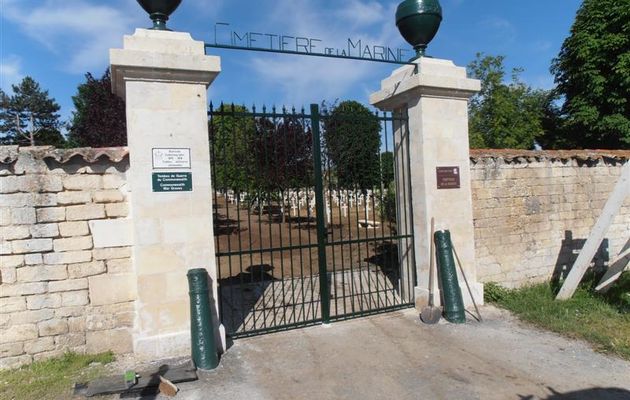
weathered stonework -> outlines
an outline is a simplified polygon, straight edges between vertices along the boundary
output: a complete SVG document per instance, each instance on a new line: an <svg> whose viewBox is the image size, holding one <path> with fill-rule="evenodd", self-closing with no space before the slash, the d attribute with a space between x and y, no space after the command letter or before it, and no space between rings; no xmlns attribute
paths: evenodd
<svg viewBox="0 0 630 400"><path fill-rule="evenodd" d="M126 148L95 150L90 149L56 150L45 147L30 148L0 147L0 299L0 368L16 367L37 360L59 355L68 350L78 352L111 350L123 353L132 351L131 332L135 291L121 294L132 281L130 241L115 237L116 248L111 248L112 238L102 237L113 232L93 232L90 228L92 223L118 226L128 218L128 195L125 184L129 165ZM108 324L86 324L86 319L106 319ZM116 282L117 291L102 286L103 282ZM109 293L96 298L91 293ZM118 304L102 305L114 301ZM91 283L101 285L96 289ZM112 269L106 266L111 261Z"/></svg>
<svg viewBox="0 0 630 400"><path fill-rule="evenodd" d="M508 287L516 287L531 283L549 280L553 274L565 274L572 265L602 210L620 174L623 164L630 159L630 151L553 151L543 152L508 150L473 150L471 156L473 207L478 278L483 282L497 282ZM620 252L630 238L630 199L627 199L607 234L606 239L595 259L595 263L600 266Z"/></svg>

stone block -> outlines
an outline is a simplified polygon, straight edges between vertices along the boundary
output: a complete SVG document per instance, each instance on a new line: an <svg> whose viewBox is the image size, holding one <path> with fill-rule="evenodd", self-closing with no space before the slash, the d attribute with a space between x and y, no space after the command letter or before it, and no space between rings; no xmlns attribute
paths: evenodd
<svg viewBox="0 0 630 400"><path fill-rule="evenodd" d="M108 274L118 274L131 273L133 269L131 259L127 258L128 259L124 259L106 260L107 269Z"/></svg>
<svg viewBox="0 0 630 400"><path fill-rule="evenodd" d="M59 205L77 205L82 204L91 203L92 199L91 193L88 191L68 191L66 192L62 192L57 194L57 201Z"/></svg>
<svg viewBox="0 0 630 400"><path fill-rule="evenodd" d="M116 354L123 354L132 352L133 350L132 336L130 332L127 328L120 329L88 332L86 334L86 344L88 353L99 353L108 351L112 351Z"/></svg>
<svg viewBox="0 0 630 400"><path fill-rule="evenodd" d="M41 265L37 266L32 266L19 268L17 271L17 278L19 282L35 282L50 281L63 280L68 278L68 275L66 265Z"/></svg>
<svg viewBox="0 0 630 400"><path fill-rule="evenodd" d="M102 261L92 261L94 262L74 264L68 265L68 270L69 278L74 279L78 278L82 278L101 274L106 272L106 264Z"/></svg>
<svg viewBox="0 0 630 400"><path fill-rule="evenodd" d="M24 352L23 344L21 343L6 343L8 344L4 344L0 345L0 359L4 359L4 358L17 356L23 354Z"/></svg>
<svg viewBox="0 0 630 400"><path fill-rule="evenodd" d="M59 228L61 236L66 237L82 236L89 235L89 229L87 221L78 221L76 222L63 222L59 224Z"/></svg>
<svg viewBox="0 0 630 400"><path fill-rule="evenodd" d="M111 219L107 220L88 221L94 242L94 248L104 248L128 246L133 244L132 221L127 219Z"/></svg>
<svg viewBox="0 0 630 400"><path fill-rule="evenodd" d="M34 225L30 227L30 231L33 238L51 238L59 236L59 232L58 225L54 223L50 224L40 224Z"/></svg>
<svg viewBox="0 0 630 400"><path fill-rule="evenodd" d="M30 237L30 232L28 226L20 225L14 225L0 228L0 238L7 241L14 240L25 239Z"/></svg>
<svg viewBox="0 0 630 400"><path fill-rule="evenodd" d="M116 259L127 258L131 257L132 252L130 247L120 247L118 248L107 248L99 249L95 248L93 251L93 256L95 260L109 260Z"/></svg>
<svg viewBox="0 0 630 400"><path fill-rule="evenodd" d="M17 280L17 271L16 267L1 267L0 265L0 284L11 284L16 282Z"/></svg>
<svg viewBox="0 0 630 400"><path fill-rule="evenodd" d="M105 218L105 212L104 205L100 204L88 204L86 205L70 206L66 208L66 219L69 221L74 221L87 220L100 219Z"/></svg>
<svg viewBox="0 0 630 400"><path fill-rule="evenodd" d="M71 350L77 347L86 345L86 337L85 333L69 333L67 334L54 337L54 341L57 348L67 350L65 349Z"/></svg>
<svg viewBox="0 0 630 400"><path fill-rule="evenodd" d="M50 265L65 264L69 264L82 263L91 261L92 257L91 251L69 251L71 252L51 253L44 254L44 263Z"/></svg>
<svg viewBox="0 0 630 400"><path fill-rule="evenodd" d="M4 177L0 177L0 193L3 194L17 193L19 191L17 179L19 177L13 176L2 176Z"/></svg>
<svg viewBox="0 0 630 400"><path fill-rule="evenodd" d="M104 190L105 189L118 189L123 186L126 182L125 175L107 174L102 177L102 182Z"/></svg>
<svg viewBox="0 0 630 400"><path fill-rule="evenodd" d="M12 225L28 225L36 223L36 212L34 207L23 207L19 208L11 208L11 221Z"/></svg>
<svg viewBox="0 0 630 400"><path fill-rule="evenodd" d="M62 184L61 177L59 176L48 174L29 174L17 177L17 184L19 191L29 193L59 192L63 189Z"/></svg>
<svg viewBox="0 0 630 400"><path fill-rule="evenodd" d="M3 207L0 207L0 226L5 226L10 225L10 211L11 209L7 207L4 207L4 203L3 205L2 203Z"/></svg>
<svg viewBox="0 0 630 400"><path fill-rule="evenodd" d="M20 312L13 313L11 316L11 322L13 325L34 324L43 321L48 320L53 318L55 314L55 311L51 309L43 309L39 310L28 310Z"/></svg>
<svg viewBox="0 0 630 400"><path fill-rule="evenodd" d="M32 355L34 363L35 362L46 360L53 358L57 358L62 357L65 351L60 349L55 349L57 350L48 351ZM81 354L81 352L77 349L75 352L79 354Z"/></svg>
<svg viewBox="0 0 630 400"><path fill-rule="evenodd" d="M136 287L135 276L131 274L112 275L106 274L104 275L94 276L89 278L89 292L92 305L101 305L114 304L136 300Z"/></svg>
<svg viewBox="0 0 630 400"><path fill-rule="evenodd" d="M36 324L24 324L22 325L14 325L5 330L1 336L0 334L0 344L8 343L21 342L28 340L36 339L38 336L38 330Z"/></svg>
<svg viewBox="0 0 630 400"><path fill-rule="evenodd" d="M8 255L12 253L12 248L10 242L6 241L0 241L0 255Z"/></svg>
<svg viewBox="0 0 630 400"><path fill-rule="evenodd" d="M24 343L24 351L28 354L36 354L55 349L55 343L54 338L49 336L50 337L43 337L36 340L30 341Z"/></svg>
<svg viewBox="0 0 630 400"><path fill-rule="evenodd" d="M83 336L86 329L86 317L84 316L78 316L76 317L72 317L68 318L68 322L69 332L79 332L83 334Z"/></svg>
<svg viewBox="0 0 630 400"><path fill-rule="evenodd" d="M127 203L114 203L105 205L106 213L108 218L123 218L129 216L129 208Z"/></svg>
<svg viewBox="0 0 630 400"><path fill-rule="evenodd" d="M53 242L53 247L55 252L60 252L78 250L84 250L92 248L92 237L88 236L84 236L82 237L76 237L60 239L55 239Z"/></svg>
<svg viewBox="0 0 630 400"><path fill-rule="evenodd" d="M99 203L112 203L123 202L124 198L123 194L118 190L113 189L109 190L105 190L99 191L94 192L93 197L94 202Z"/></svg>
<svg viewBox="0 0 630 400"><path fill-rule="evenodd" d="M88 290L81 290L77 291L65 292L61 293L62 297L62 307L77 306L83 306L89 304L90 301L88 297Z"/></svg>
<svg viewBox="0 0 630 400"><path fill-rule="evenodd" d="M30 193L17 193L13 194L0 194L0 203L4 207L11 207L9 208L17 207L34 206L34 195Z"/></svg>
<svg viewBox="0 0 630 400"><path fill-rule="evenodd" d="M49 293L61 292L65 292L79 290L83 290L88 288L88 281L84 277L80 279L70 279L59 281L49 282Z"/></svg>
<svg viewBox="0 0 630 400"><path fill-rule="evenodd" d="M35 193L37 194L33 194L33 201L32 205L38 207L52 207L57 205L57 203L56 194L39 194Z"/></svg>
<svg viewBox="0 0 630 400"><path fill-rule="evenodd" d="M22 355L20 356L14 357L0 358L0 370L5 369L14 369L31 363L33 359L31 355Z"/></svg>
<svg viewBox="0 0 630 400"><path fill-rule="evenodd" d="M75 306L71 307L65 307L59 308L54 310L55 314L55 318L81 317L85 312L85 307L81 306Z"/></svg>
<svg viewBox="0 0 630 400"><path fill-rule="evenodd" d="M28 295L45 293L47 291L48 283L46 282L34 282L32 283L27 283L5 284L0 285L0 297L26 296Z"/></svg>
<svg viewBox="0 0 630 400"><path fill-rule="evenodd" d="M47 308L59 308L61 305L61 294L57 293L53 294L32 295L27 297L27 309L32 310L37 310Z"/></svg>
<svg viewBox="0 0 630 400"><path fill-rule="evenodd" d="M42 254L36 253L32 254L28 254L24 255L24 260L26 265L36 265L43 264L43 258Z"/></svg>
<svg viewBox="0 0 630 400"><path fill-rule="evenodd" d="M22 255L18 255L10 256L4 255L0 257L0 267L5 268L12 268L19 267L23 265L24 265L24 256Z"/></svg>
<svg viewBox="0 0 630 400"><path fill-rule="evenodd" d="M26 310L26 297L7 297L5 298L0 298L0 313L12 313L21 311Z"/></svg>
<svg viewBox="0 0 630 400"><path fill-rule="evenodd" d="M63 207L53 207L49 208L44 208L36 210L37 218L37 222L39 223L64 221L66 218L66 209Z"/></svg>
<svg viewBox="0 0 630 400"><path fill-rule="evenodd" d="M12 248L12 252L15 254L32 253L45 252L53 250L53 243L52 239L30 239L28 240L19 240L11 242Z"/></svg>
<svg viewBox="0 0 630 400"><path fill-rule="evenodd" d="M100 175L71 175L73 176L68 176L64 179L63 184L64 188L68 190L94 190L102 188L102 179Z"/></svg>
<svg viewBox="0 0 630 400"><path fill-rule="evenodd" d="M37 324L39 335L40 337L51 336L59 335L68 333L68 325L66 320L62 319L51 319L53 320L44 321Z"/></svg>

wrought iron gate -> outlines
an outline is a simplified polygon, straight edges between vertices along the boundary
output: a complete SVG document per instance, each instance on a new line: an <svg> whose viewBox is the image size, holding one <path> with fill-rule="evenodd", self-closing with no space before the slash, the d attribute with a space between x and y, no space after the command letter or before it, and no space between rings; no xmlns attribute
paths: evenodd
<svg viewBox="0 0 630 400"><path fill-rule="evenodd" d="M303 326L412 306L415 277L407 137L407 118L405 114L320 112L319 105L311 105L309 114L304 110L250 109L233 105L214 108L210 105L209 119L214 205L214 225L221 321L230 337L238 337ZM353 142L348 137L365 138L365 142Z"/></svg>

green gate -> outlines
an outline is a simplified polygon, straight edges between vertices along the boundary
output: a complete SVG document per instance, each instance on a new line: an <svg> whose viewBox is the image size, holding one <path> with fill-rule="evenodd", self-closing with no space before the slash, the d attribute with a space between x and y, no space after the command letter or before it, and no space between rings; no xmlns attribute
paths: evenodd
<svg viewBox="0 0 630 400"><path fill-rule="evenodd" d="M210 106L209 123L214 201L214 228L218 277L220 317L229 337L240 337L350 318L412 306L415 271L411 217L411 189L409 185L409 165L407 117L404 113L373 113L353 102L344 102L330 112L312 104L309 110L272 109L230 105Z"/></svg>

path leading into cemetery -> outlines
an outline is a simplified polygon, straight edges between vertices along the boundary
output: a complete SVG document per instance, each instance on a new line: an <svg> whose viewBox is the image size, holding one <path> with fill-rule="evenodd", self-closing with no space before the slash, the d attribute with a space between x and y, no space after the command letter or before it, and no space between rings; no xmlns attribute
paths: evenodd
<svg viewBox="0 0 630 400"><path fill-rule="evenodd" d="M586 344L534 329L516 321L510 314L490 306L481 308L486 322L455 325L446 323L430 326L422 324L413 309L333 324L327 327L320 326L238 340L222 358L219 368L202 377L199 381L180 385L179 399L194 400L209 399L226 400L363 399L385 399L532 400L536 399L561 400L624 400L630 398L630 362L595 353Z"/></svg>

